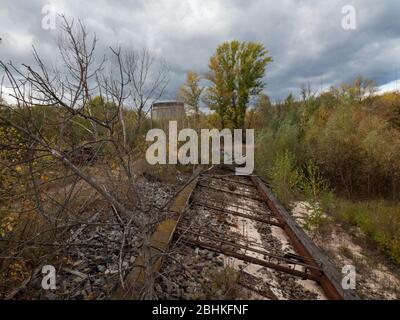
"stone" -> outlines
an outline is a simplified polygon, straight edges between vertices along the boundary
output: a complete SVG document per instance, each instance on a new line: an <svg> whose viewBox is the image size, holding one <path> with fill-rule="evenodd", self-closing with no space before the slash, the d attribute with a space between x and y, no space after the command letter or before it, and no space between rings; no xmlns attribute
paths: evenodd
<svg viewBox="0 0 400 320"><path fill-rule="evenodd" d="M106 267L103 265L98 265L97 268L99 272L104 273L106 271Z"/></svg>
<svg viewBox="0 0 400 320"><path fill-rule="evenodd" d="M47 291L45 294L46 299L49 300L58 300L58 295L50 291Z"/></svg>

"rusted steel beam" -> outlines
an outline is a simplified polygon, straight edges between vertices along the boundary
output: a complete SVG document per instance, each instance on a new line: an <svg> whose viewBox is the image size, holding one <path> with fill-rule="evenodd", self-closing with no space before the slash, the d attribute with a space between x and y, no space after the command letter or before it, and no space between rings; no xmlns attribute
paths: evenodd
<svg viewBox="0 0 400 320"><path fill-rule="evenodd" d="M221 208L217 206L210 205L199 201L195 201L194 200L193 205L200 206L209 209L221 212L222 213L226 213L231 214L231 215L245 218L259 222L267 224L276 226L280 227L284 226L279 222L271 219L266 219L259 217L251 215L245 214L235 211L227 209Z"/></svg>
<svg viewBox="0 0 400 320"><path fill-rule="evenodd" d="M187 228L183 227L177 227L178 231L181 231L182 233L177 232L182 238L184 233L188 234L192 234L198 237L207 238L214 241L234 248L241 249L252 252L260 254L268 258L269 260L274 259L280 263L284 263L292 265L297 265L305 268L311 270L320 271L320 268L316 267L312 265L301 262L297 259L291 259L288 257L281 256L269 253L269 252L261 250L244 245L228 240L229 239L218 238L202 233L199 230L193 231L188 227Z"/></svg>
<svg viewBox="0 0 400 320"><path fill-rule="evenodd" d="M257 206L257 208L253 207L255 206L251 206L248 203L246 207L238 205L235 203L224 203L224 202L220 205L228 205L235 208L236 210L240 210L248 212L252 214L255 214L259 216L267 215L269 216L268 212L269 210L267 207L267 206L264 208ZM272 213L271 211L271 215L274 216Z"/></svg>
<svg viewBox="0 0 400 320"><path fill-rule="evenodd" d="M210 233L206 236L211 238L212 239L221 240L221 234L220 232L207 227L207 233ZM230 242L228 243L236 243L244 240L243 239L240 235L241 234L236 234L232 235L232 233L229 238L229 239L225 240ZM199 230L199 234L201 232L199 228L193 229L193 225L190 225L190 226L180 223L180 229L181 227L183 233L188 232L189 232L190 229L192 234L195 230ZM247 242L246 240L246 245L252 245L262 247L259 243L249 240Z"/></svg>
<svg viewBox="0 0 400 320"><path fill-rule="evenodd" d="M266 202L264 202L259 203L266 206L264 208L257 205L257 208L247 203L246 206L247 207L241 206L233 202L225 201L219 201L221 207L224 206L230 206L237 210L240 210L248 212L250 214L256 214L260 216L268 214L269 209L265 203ZM194 194L193 198L193 202L195 202L199 201L204 202L204 195L198 195ZM209 203L213 204L216 202L211 202L212 198L208 198L205 203ZM271 211L271 215L275 217L272 213ZM253 205L256 203L252 203Z"/></svg>
<svg viewBox="0 0 400 320"><path fill-rule="evenodd" d="M236 183L227 183L223 181L217 181L209 180L208 184L203 183L199 181L199 184L205 187L209 187L216 188L224 192L225 191L232 193L232 192L237 194L246 196L251 197L255 197L259 196L258 191L253 185L252 189L248 189L251 187L241 185ZM203 182L207 182L204 179Z"/></svg>
<svg viewBox="0 0 400 320"><path fill-rule="evenodd" d="M313 273L308 273L304 272L285 266L262 260L243 254L242 254L216 246L197 240L183 238L182 240L188 244L189 244L205 249L215 252L244 261L255 264L282 272L296 276L300 277L300 278L312 280L318 282L320 276L317 276Z"/></svg>
<svg viewBox="0 0 400 320"><path fill-rule="evenodd" d="M210 175L211 178L214 179L222 180L227 182L234 183L242 185L249 187L256 188L254 184L241 181L232 179L228 179L223 176L214 175Z"/></svg>
<svg viewBox="0 0 400 320"><path fill-rule="evenodd" d="M286 257L298 260L298 261L302 261L306 263L307 261L311 261L315 263L320 266L320 263L316 261L316 260L312 258L306 257L291 253L286 253L285 256Z"/></svg>
<svg viewBox="0 0 400 320"><path fill-rule="evenodd" d="M226 193L237 196L254 200L256 200L261 202L265 201L263 199L254 195L243 194L224 189L217 188L209 185L205 185L200 183L199 182L198 187L205 188L216 191Z"/></svg>
<svg viewBox="0 0 400 320"><path fill-rule="evenodd" d="M173 219L168 219L162 222L157 226L156 230L152 235L150 239L150 249L148 253L142 252L136 259L131 272L125 277L125 289L122 285L118 288L113 296L114 299L138 299L146 283L146 269L153 273L158 272L161 268L163 255L168 249L173 236L182 214L187 207L193 191L197 184L199 176L203 169L199 166L192 177L190 183L180 190L168 208L170 212L175 213L177 217Z"/></svg>
<svg viewBox="0 0 400 320"><path fill-rule="evenodd" d="M332 264L301 228L297 224L294 219L278 201L262 180L258 177L252 175L251 179L254 182L271 211L275 214L276 218L284 225L284 230L296 251L301 255L318 261L321 263L322 275L319 277L318 282L321 286L329 299L336 300L348 299L349 300L359 299L354 291L350 290L343 290L341 286L341 278L339 272L334 268Z"/></svg>

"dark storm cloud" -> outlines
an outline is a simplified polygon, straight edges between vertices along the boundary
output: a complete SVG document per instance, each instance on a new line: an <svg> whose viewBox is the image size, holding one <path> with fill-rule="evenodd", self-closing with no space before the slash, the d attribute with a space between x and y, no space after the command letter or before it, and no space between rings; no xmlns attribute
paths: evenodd
<svg viewBox="0 0 400 320"><path fill-rule="evenodd" d="M188 69L194 69L201 73L206 73L208 59L217 45L223 41L234 39L263 42L275 60L267 69L266 81L267 85L266 92L275 99L282 99L290 92L297 93L300 86L308 82L316 89L324 88L350 80L360 74L374 79L381 85L393 81L398 75L400 51L400 20L397 16L400 11L400 2L396 0L352 0L321 1L307 0L256 0L248 1L240 0L228 1L194 0L190 1L172 0L148 0L138 1L120 0L108 1L104 0L92 1L75 0L33 1L2 0L0 8L0 35L3 39L0 45L0 59L12 60L16 63L32 63L31 46L35 45L49 62L55 60L57 30L44 30L41 25L43 5L51 4L57 11L71 17L81 18L90 30L96 33L100 40L99 52L106 51L109 45L119 44L135 48L147 47L157 56L166 60L171 67L170 86L164 98L173 98ZM351 4L355 7L357 14L357 30L347 31L342 28L342 6Z"/></svg>

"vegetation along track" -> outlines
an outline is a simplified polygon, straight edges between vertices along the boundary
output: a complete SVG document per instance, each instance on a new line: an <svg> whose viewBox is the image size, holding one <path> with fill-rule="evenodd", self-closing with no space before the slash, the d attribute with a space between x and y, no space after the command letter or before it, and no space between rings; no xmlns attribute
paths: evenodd
<svg viewBox="0 0 400 320"><path fill-rule="evenodd" d="M162 257L167 255L170 248L180 246L196 252L203 250L211 254L207 255L208 259L218 259L220 266L231 268L240 275L238 283L255 299L358 299L352 291L346 291L341 288L341 275L297 224L271 193L266 184L258 176L236 176L230 167L219 166L207 171L199 172L192 180L177 196L169 208L175 213L175 218L169 219L160 224L152 238L153 254L152 252L153 269L158 270L163 268ZM144 279L142 268L135 268L126 280L130 288L138 292ZM127 290L120 289L117 297L127 297ZM138 264L143 264L144 257L139 257Z"/></svg>

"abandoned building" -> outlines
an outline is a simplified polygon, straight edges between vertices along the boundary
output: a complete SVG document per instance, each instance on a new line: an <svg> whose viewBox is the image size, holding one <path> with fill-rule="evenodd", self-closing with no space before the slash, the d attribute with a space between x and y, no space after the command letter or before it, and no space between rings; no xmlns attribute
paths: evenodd
<svg viewBox="0 0 400 320"><path fill-rule="evenodd" d="M188 106L182 102L176 101L164 101L162 102L157 102L152 104L151 109L151 118L154 126L162 128L168 128L169 121L177 121L179 127L184 127L187 123L187 112Z"/></svg>

